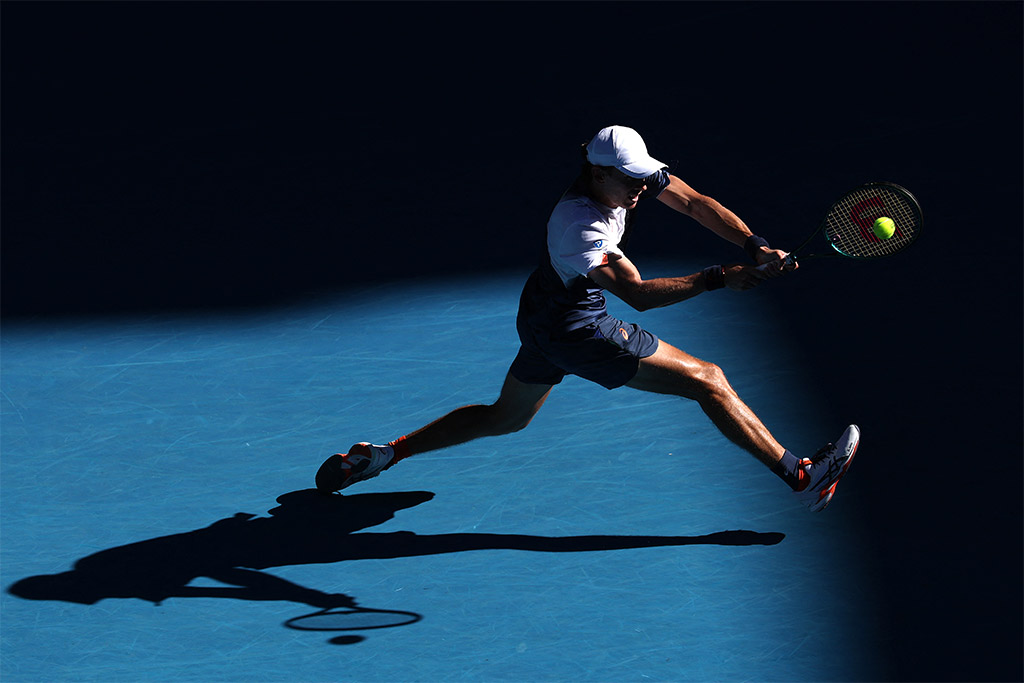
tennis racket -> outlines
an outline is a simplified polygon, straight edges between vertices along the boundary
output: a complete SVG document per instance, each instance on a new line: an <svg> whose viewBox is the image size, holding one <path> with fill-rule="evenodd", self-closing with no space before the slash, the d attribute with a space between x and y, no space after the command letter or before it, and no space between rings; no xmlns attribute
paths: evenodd
<svg viewBox="0 0 1024 683"><path fill-rule="evenodd" d="M905 188L889 182L872 182L853 189L834 202L821 223L801 245L786 257L783 267L791 269L802 259L841 256L857 259L874 259L893 255L905 249L915 242L922 231L923 219L920 206L914 196ZM890 217L896 226L893 235L886 239L876 236L873 230L875 220L882 217ZM818 251L804 252L820 233L831 250L822 248ZM763 264L760 269L774 264Z"/></svg>

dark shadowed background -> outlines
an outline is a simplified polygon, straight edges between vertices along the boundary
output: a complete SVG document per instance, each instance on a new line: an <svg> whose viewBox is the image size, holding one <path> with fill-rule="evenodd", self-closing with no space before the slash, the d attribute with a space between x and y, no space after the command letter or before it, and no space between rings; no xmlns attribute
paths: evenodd
<svg viewBox="0 0 1024 683"><path fill-rule="evenodd" d="M2 3L2 308L4 323L186 309L221 311L293 301L371 281L416 281L437 274L530 268L538 257L547 212L577 170L577 146L606 124L633 125L676 174L730 207L778 247L794 247L839 193L868 180L890 180L911 188L923 206L927 231L906 254L876 263L810 262L766 299L790 325L835 412L872 425L873 456L858 463L859 474L889 483L863 504L888 613L893 679L1021 679L1021 407L1022 3L414 3ZM657 207L646 212L630 247L634 262L680 254L714 263L735 254L701 231L690 231Z"/></svg>

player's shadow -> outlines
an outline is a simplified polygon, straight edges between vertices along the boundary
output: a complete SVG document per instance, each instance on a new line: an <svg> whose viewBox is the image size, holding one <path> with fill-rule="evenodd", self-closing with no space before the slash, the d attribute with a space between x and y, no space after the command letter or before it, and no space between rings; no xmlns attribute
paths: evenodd
<svg viewBox="0 0 1024 683"><path fill-rule="evenodd" d="M395 558L490 549L512 549L542 552L575 552L692 545L772 545L782 541L784 534L747 531L726 531L700 536L587 536L554 537L476 533L421 535L412 532L354 533L391 520L397 511L413 507L434 498L430 492L406 492L324 496L311 489L282 494L267 518L241 512L197 530L150 539L104 550L77 560L71 571L23 578L7 588L11 594L27 599L93 604L107 598L137 598L158 604L169 598L217 597L259 601L288 601L324 609L341 608L374 612L360 607L352 597L301 586L260 570L272 567L369 559ZM206 576L223 586L190 586L191 581ZM412 612L395 613L409 616L400 623L411 623L420 617Z"/></svg>

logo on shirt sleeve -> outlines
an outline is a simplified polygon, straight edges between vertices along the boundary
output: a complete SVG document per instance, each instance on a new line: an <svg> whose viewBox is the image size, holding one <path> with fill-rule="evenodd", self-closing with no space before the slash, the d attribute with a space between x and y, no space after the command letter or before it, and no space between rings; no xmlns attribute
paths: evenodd
<svg viewBox="0 0 1024 683"><path fill-rule="evenodd" d="M593 245L595 249L601 249L603 246L605 241L603 240L597 240L593 242Z"/></svg>

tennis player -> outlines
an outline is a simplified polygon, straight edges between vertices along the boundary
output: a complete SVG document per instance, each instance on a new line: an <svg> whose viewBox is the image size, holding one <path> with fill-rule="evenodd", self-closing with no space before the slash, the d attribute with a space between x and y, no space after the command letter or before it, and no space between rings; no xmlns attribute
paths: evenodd
<svg viewBox="0 0 1024 683"><path fill-rule="evenodd" d="M779 443L730 385L720 368L674 347L638 325L613 318L606 312L605 290L639 311L674 304L717 289L747 290L783 273L784 252L770 247L766 240L752 233L738 216L710 197L701 194L666 170L666 165L651 157L639 133L626 126L609 126L583 147L584 161L580 175L554 207L547 225L547 257L528 279L522 293L517 320L521 348L512 363L496 403L461 407L420 429L384 445L360 443L327 459L316 474L316 487L327 494L374 476L405 458L487 436L503 435L525 428L563 377L571 373L611 389L625 386L644 391L679 396L696 401L719 430L779 476L812 511L825 509L855 455L859 439L859 428L851 424L834 444L830 443L809 458L798 457ZM634 208L647 197L654 197L745 251L757 265L715 265L682 277L645 279L623 251Z"/></svg>

